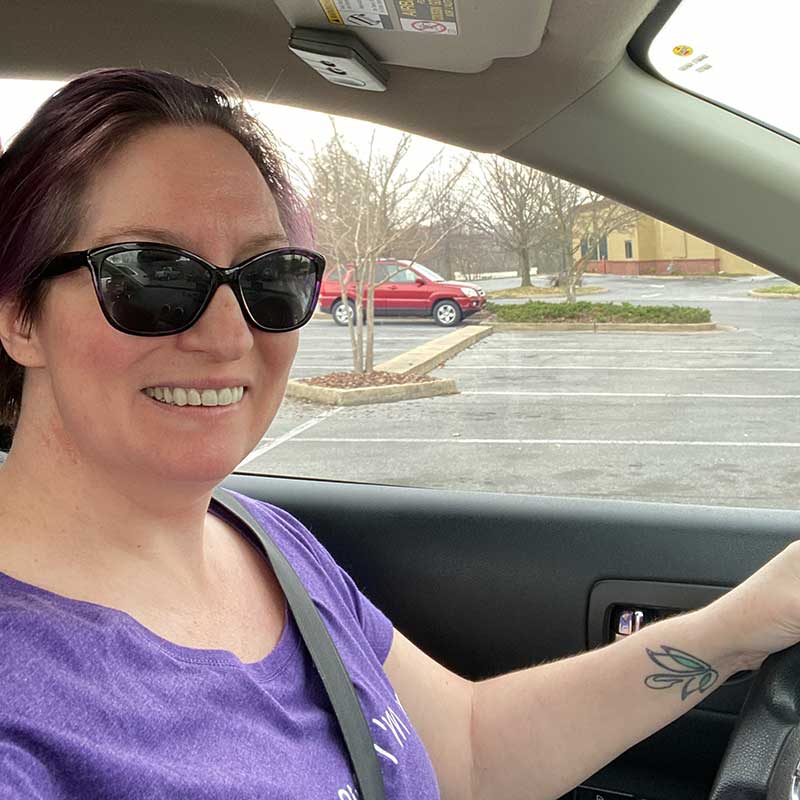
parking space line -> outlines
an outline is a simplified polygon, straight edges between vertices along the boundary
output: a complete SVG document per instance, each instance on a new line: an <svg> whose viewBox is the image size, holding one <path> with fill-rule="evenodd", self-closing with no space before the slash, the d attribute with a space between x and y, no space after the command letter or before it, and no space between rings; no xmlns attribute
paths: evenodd
<svg viewBox="0 0 800 800"><path fill-rule="evenodd" d="M653 398L681 398L704 399L756 399L763 400L786 399L796 400L800 399L800 394L778 394L770 395L748 394L734 394L647 392L617 393L613 392L573 392L515 391L460 391L460 395L487 396L517 396L566 397L604 397Z"/></svg>
<svg viewBox="0 0 800 800"><path fill-rule="evenodd" d="M501 439L455 438L451 439L417 438L350 437L346 438L332 437L309 437L296 440L295 443L358 443L381 444L463 444L473 445L488 444L511 445L574 445L581 446L614 445L697 447L771 448L783 448L800 449L800 442L759 442L737 441L692 441L670 440L610 440L576 439Z"/></svg>
<svg viewBox="0 0 800 800"><path fill-rule="evenodd" d="M573 365L557 366L545 365L482 365L468 366L447 365L448 370L487 370L494 369L513 370L566 371L570 370L581 371L654 371L677 372L786 372L796 373L800 371L800 367L673 367L651 366L617 366Z"/></svg>
<svg viewBox="0 0 800 800"><path fill-rule="evenodd" d="M707 349L621 349L599 348L548 348L526 347L507 347L486 345L480 348L480 352L528 352L551 353L596 353L619 354L640 353L655 354L700 354L723 355L774 355L774 351L760 350L729 350Z"/></svg>
<svg viewBox="0 0 800 800"><path fill-rule="evenodd" d="M331 409L327 409L323 412L310 420L305 422L279 437L272 439L263 439L257 447L238 465L236 469L240 469L244 466L270 450L290 440L324 420L342 410L342 406Z"/></svg>

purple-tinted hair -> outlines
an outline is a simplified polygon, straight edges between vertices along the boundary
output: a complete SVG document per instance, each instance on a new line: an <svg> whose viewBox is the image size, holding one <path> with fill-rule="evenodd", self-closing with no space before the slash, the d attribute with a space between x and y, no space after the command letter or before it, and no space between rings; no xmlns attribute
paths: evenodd
<svg viewBox="0 0 800 800"><path fill-rule="evenodd" d="M65 85L45 102L0 157L0 299L11 298L18 302L25 325L37 321L49 282L30 280L40 264L65 249L78 231L85 208L86 192L95 170L135 134L158 125L215 126L234 136L253 158L275 198L281 220L291 244L308 245L310 237L309 220L288 179L282 159L268 131L245 108L240 92L227 84L225 88L197 83L166 72L131 69L104 69L84 73ZM19 417L24 371L0 346L0 421L9 444Z"/></svg>

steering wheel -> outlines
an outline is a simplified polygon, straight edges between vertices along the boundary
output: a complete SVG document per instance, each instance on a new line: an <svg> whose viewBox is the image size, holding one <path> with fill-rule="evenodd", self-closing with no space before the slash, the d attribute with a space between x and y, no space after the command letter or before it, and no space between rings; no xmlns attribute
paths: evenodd
<svg viewBox="0 0 800 800"><path fill-rule="evenodd" d="M787 649L772 655L765 660L749 692L727 747L708 800L800 800L800 643Z"/></svg>

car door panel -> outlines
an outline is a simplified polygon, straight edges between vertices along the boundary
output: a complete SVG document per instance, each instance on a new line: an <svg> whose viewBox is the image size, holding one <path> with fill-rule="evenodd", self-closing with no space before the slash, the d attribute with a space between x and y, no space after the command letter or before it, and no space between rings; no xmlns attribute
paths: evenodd
<svg viewBox="0 0 800 800"><path fill-rule="evenodd" d="M702 606L703 592L720 593L742 581L793 540L800 525L800 512L755 510L446 491L237 474L223 485L285 508L310 528L368 596L393 620L395 626L438 661L467 678L477 680L578 653L597 643L597 626L590 628L592 595L610 581L615 587L637 585L638 595L619 594L620 601L665 607L664 590L673 609ZM651 800L706 797L751 679L745 675L722 687L692 711L634 747L595 776L594 786L628 792ZM601 605L610 603L607 584Z"/></svg>
<svg viewBox="0 0 800 800"><path fill-rule="evenodd" d="M386 298L386 314L396 316L423 316L428 314L430 310L429 298L431 291L431 286L426 282L421 285L416 281L422 278L409 268L402 268L395 271L386 284L384 294Z"/></svg>

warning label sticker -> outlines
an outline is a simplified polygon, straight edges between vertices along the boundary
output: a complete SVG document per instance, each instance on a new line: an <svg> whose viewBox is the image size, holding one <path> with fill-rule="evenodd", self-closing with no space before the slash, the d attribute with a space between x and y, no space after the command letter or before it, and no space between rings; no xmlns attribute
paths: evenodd
<svg viewBox="0 0 800 800"><path fill-rule="evenodd" d="M394 0L400 19L400 23L403 30L413 32L452 35L458 34L455 0Z"/></svg>
<svg viewBox="0 0 800 800"><path fill-rule="evenodd" d="M394 27L385 4L384 0L318 0L330 22L336 24L362 28L382 29L390 30Z"/></svg>
<svg viewBox="0 0 800 800"><path fill-rule="evenodd" d="M344 22L333 0L319 0L321 6L329 22L335 24L343 25Z"/></svg>

